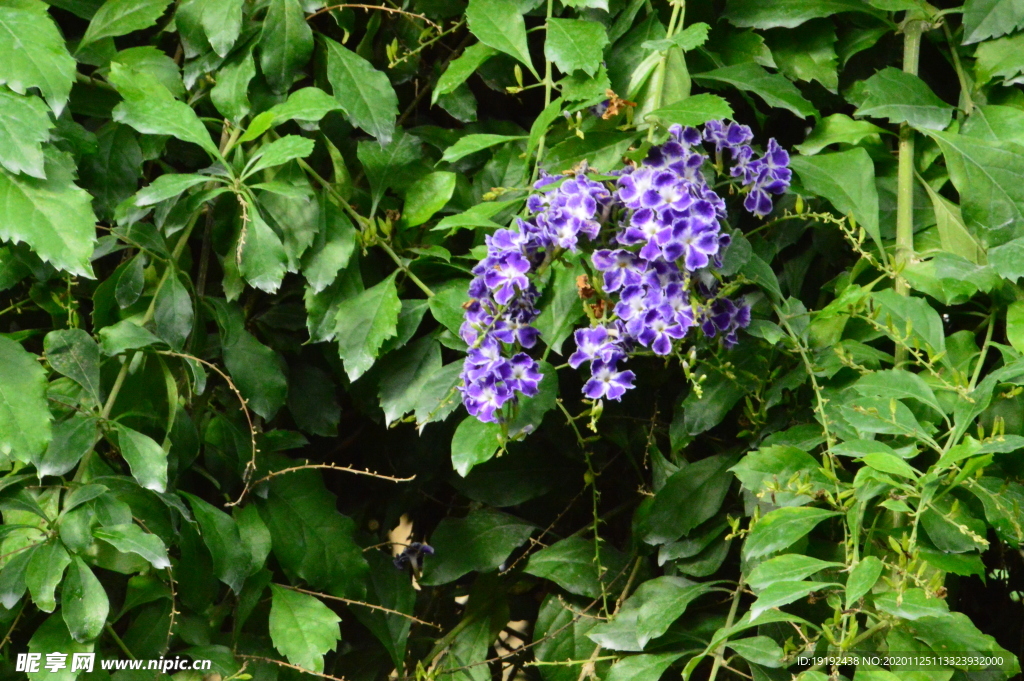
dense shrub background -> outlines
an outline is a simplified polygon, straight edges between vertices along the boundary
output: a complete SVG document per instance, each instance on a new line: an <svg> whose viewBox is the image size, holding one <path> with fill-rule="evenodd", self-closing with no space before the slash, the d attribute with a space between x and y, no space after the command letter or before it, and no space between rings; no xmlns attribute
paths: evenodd
<svg viewBox="0 0 1024 681"><path fill-rule="evenodd" d="M14 678L17 653L95 651L101 659L187 656L212 659L219 678L421 679L722 679L989 680L1014 678L1024 646L1021 567L1024 427L1024 266L1024 3L1012 0L925 3L921 0L424 0L328 6L315 0L0 0L0 653L4 675ZM588 374L567 367L574 329L595 321L587 261L565 253L539 277L541 394L523 402L513 428L480 424L461 407L457 386L467 347L458 335L471 274L488 234L513 223L541 170L557 174L588 164L595 176L643 159L671 126L725 118L751 125L760 148L773 136L793 154L794 184L764 220L742 213L737 185L718 185L729 204L731 242L721 272L755 317L735 350L692 333L673 356L632 359L637 385L621 402L588 403L579 392ZM986 654L1003 660L990 669L951 659L929 669L797 665L797 656L853 651ZM151 679L154 673L95 671L80 678ZM68 668L28 674L49 681L79 677Z"/></svg>

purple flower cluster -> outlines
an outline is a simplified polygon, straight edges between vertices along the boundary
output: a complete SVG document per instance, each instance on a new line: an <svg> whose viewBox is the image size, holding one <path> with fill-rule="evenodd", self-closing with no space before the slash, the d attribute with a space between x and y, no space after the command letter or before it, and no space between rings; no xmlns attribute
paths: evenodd
<svg viewBox="0 0 1024 681"><path fill-rule="evenodd" d="M518 230L501 229L486 238L487 254L472 271L475 276L469 287L470 298L459 334L469 347L462 375L463 402L471 414L486 422L500 422L502 408L520 393L528 397L536 394L541 376L538 363L523 351L508 357L507 346L529 349L535 345L540 333L531 324L540 312L536 308L538 293L527 274L560 250L578 251L580 235L592 240L597 237L611 203L611 194L604 185L585 177L585 167L576 177L566 179L556 186L561 177L546 175L535 184L536 189L549 189L543 194L532 195L527 202L532 217L516 221Z"/></svg>
<svg viewBox="0 0 1024 681"><path fill-rule="evenodd" d="M781 194L789 187L792 173L788 166L790 158L787 151L780 146L774 138L769 140L765 153L759 158L754 159L754 151L748 143L754 138L749 127L732 122L727 124L721 121L711 121L706 124L704 136L707 141L714 143L719 154L725 149L729 149L734 165L731 171L731 176L740 178L743 185L748 191L744 204L746 210L760 217L768 215L773 207L770 194Z"/></svg>
<svg viewBox="0 0 1024 681"><path fill-rule="evenodd" d="M729 172L746 188L745 209L764 217L773 209L770 195L785 192L791 177L788 154L772 139L762 157L754 158L751 128L733 122L711 121L702 130L672 126L666 143L651 148L643 163L618 171L614 191L587 176L585 166L569 178L545 175L534 186L543 191L528 198L529 218L517 220L517 230L499 230L487 239L487 256L476 266L461 336L470 347L463 370L463 400L469 412L484 421L501 421L501 409L519 394L536 395L540 376L538 364L521 350L532 348L540 334L530 325L538 314L535 304L539 295L530 280L531 272L566 251L578 251L582 240L597 241L604 225L616 226L608 246L592 251L590 260L601 276L602 304L592 316L599 324L575 331L576 350L568 360L575 369L589 362L591 376L582 390L587 398L619 400L633 385L635 374L620 367L629 355L644 349L658 356L670 356L691 328L698 327L707 338L719 338L726 348L736 345L738 330L750 324L750 307L721 296L712 269L722 266L721 258L732 237L721 229L726 215L726 204L707 181L705 143L713 145L720 170L723 152L729 150L733 166Z"/></svg>

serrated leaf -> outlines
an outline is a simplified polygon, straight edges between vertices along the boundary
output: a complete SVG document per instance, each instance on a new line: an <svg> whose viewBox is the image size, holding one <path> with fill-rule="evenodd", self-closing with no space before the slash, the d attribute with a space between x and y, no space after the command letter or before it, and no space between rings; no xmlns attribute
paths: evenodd
<svg viewBox="0 0 1024 681"><path fill-rule="evenodd" d="M164 13L171 0L106 0L99 8L92 18L79 46L79 50L89 44L108 37L116 37L153 26Z"/></svg>
<svg viewBox="0 0 1024 681"><path fill-rule="evenodd" d="M370 216L374 215L378 205L386 190L394 184L397 174L423 156L421 145L416 138L399 128L390 143L384 146L370 141L361 141L357 147L357 157L362 165L370 184L372 202Z"/></svg>
<svg viewBox="0 0 1024 681"><path fill-rule="evenodd" d="M313 140L296 135L286 135L260 148L254 155L250 166L245 173L244 177L248 177L264 169L277 166L298 158L303 158L312 153L314 146Z"/></svg>
<svg viewBox="0 0 1024 681"><path fill-rule="evenodd" d="M270 0L266 17L263 22L259 45L262 71L271 87L275 92L286 92L299 74L302 67L309 61L314 44L312 31L307 22L300 0Z"/></svg>
<svg viewBox="0 0 1024 681"><path fill-rule="evenodd" d="M216 53L223 58L228 54L240 34L242 24L244 0L205 0L202 7L201 18L201 24L208 40Z"/></svg>
<svg viewBox="0 0 1024 681"><path fill-rule="evenodd" d="M46 374L33 355L25 350L18 342L0 336L0 455L25 462L44 451L51 439L51 417L46 398Z"/></svg>
<svg viewBox="0 0 1024 681"><path fill-rule="evenodd" d="M134 70L117 62L112 62L109 79L124 100L113 109L113 120L129 125L144 134L171 135L181 140L197 144L215 158L219 156L219 152L209 133L192 108L184 102L179 101L152 75Z"/></svg>
<svg viewBox="0 0 1024 681"><path fill-rule="evenodd" d="M313 672L322 673L324 669L324 655L336 648L341 636L339 627L340 619L333 611L313 596L271 584L272 601L269 619L269 631L274 647L286 657L290 663Z"/></svg>
<svg viewBox="0 0 1024 681"><path fill-rule="evenodd" d="M350 380L355 381L373 366L379 351L385 340L395 335L401 303L397 295L396 272L376 285L339 304L335 319L337 324L335 335L346 372Z"/></svg>
<svg viewBox="0 0 1024 681"><path fill-rule="evenodd" d="M801 118L818 115L812 103L805 99L796 86L782 75L770 73L755 63L743 63L693 75L693 80L729 84L741 90L751 92L765 101L769 106L787 109Z"/></svg>
<svg viewBox="0 0 1024 681"><path fill-rule="evenodd" d="M370 63L354 52L325 36L324 40L327 50L327 75L332 87L334 96L349 122L374 136L381 146L387 145L392 138L398 113L398 99L387 76L373 67Z"/></svg>
<svg viewBox="0 0 1024 681"><path fill-rule="evenodd" d="M429 174L419 179L408 189L401 219L406 227L413 227L421 225L429 220L449 202L456 190L456 174L451 172L438 171Z"/></svg>
<svg viewBox="0 0 1024 681"><path fill-rule="evenodd" d="M833 114L819 121L803 143L794 147L803 155L808 156L816 154L828 146L834 144L846 144L855 145L868 138L888 132L887 131L867 121L861 121L855 120L843 114Z"/></svg>
<svg viewBox="0 0 1024 681"><path fill-rule="evenodd" d="M348 265L356 246L356 229L346 214L331 201L323 201L320 213L322 224L312 245L303 257L302 272L313 291L319 293L334 281L340 272Z"/></svg>
<svg viewBox="0 0 1024 681"><path fill-rule="evenodd" d="M470 134L461 138L453 145L447 148L442 157L442 161L453 163L471 154L503 143L527 138L525 136L519 135L475 134Z"/></svg>
<svg viewBox="0 0 1024 681"><path fill-rule="evenodd" d="M441 368L441 347L433 337L426 336L388 357L387 371L381 380L378 394L385 417L385 423L390 426L393 422L411 411L415 410L422 388L430 377Z"/></svg>
<svg viewBox="0 0 1024 681"><path fill-rule="evenodd" d="M525 542L535 529L533 525L511 515L484 508L470 512L465 518L450 517L443 519L430 536L430 544L435 550L435 554L426 558L420 583L430 585L437 585L449 583L470 572L496 570L509 556L513 550Z"/></svg>
<svg viewBox="0 0 1024 681"><path fill-rule="evenodd" d="M138 555L152 564L154 568L159 569L170 567L170 561L168 560L166 548L162 540L154 534L146 533L137 525L127 523L93 528L93 535L98 538L110 544L119 551Z"/></svg>
<svg viewBox="0 0 1024 681"><path fill-rule="evenodd" d="M1024 26L1024 0L967 0L963 7L963 44L970 44L1009 33Z"/></svg>
<svg viewBox="0 0 1024 681"><path fill-rule="evenodd" d="M601 63L604 48L609 42L604 26L597 22L580 19L563 19L553 18L548 20L544 49L546 59L555 63L563 73L570 74L576 70L582 70L593 77Z"/></svg>
<svg viewBox="0 0 1024 681"><path fill-rule="evenodd" d="M117 424L116 429L118 436L118 445L122 455L129 465L132 474L142 487L159 492L165 492L167 481L167 454L157 442L148 436L121 424Z"/></svg>
<svg viewBox="0 0 1024 681"><path fill-rule="evenodd" d="M216 77L217 83L210 91L211 100L219 112L226 118L237 124L248 114L251 108L248 96L249 83L256 76L256 68L251 47L238 51L218 70Z"/></svg>
<svg viewBox="0 0 1024 681"><path fill-rule="evenodd" d="M102 630L109 612L109 601L103 586L83 560L76 556L70 566L63 584L61 598L62 614L72 638L80 643L95 639Z"/></svg>
<svg viewBox="0 0 1024 681"><path fill-rule="evenodd" d="M240 593L243 584L250 571L249 553L243 545L237 523L231 516L193 495L183 492L182 495L186 497L199 524L203 540L210 552L217 578L230 587L236 594Z"/></svg>
<svg viewBox="0 0 1024 681"><path fill-rule="evenodd" d="M800 31L790 31L776 32L769 42L772 55L781 72L792 80L809 82L816 81L832 92L837 92L839 83L838 78L838 57L835 50L836 40L836 33L831 20L815 20L801 27Z"/></svg>
<svg viewBox="0 0 1024 681"><path fill-rule="evenodd" d="M134 202L137 206L142 207L156 204L168 199L178 196L192 187L214 179L207 176L182 173L168 173L160 176L146 187L136 193Z"/></svg>
<svg viewBox="0 0 1024 681"><path fill-rule="evenodd" d="M0 6L0 82L19 94L24 94L28 88L37 87L57 116L61 114L69 96L76 69L75 62L66 50L64 40L48 13L44 4L33 2L8 2Z"/></svg>
<svg viewBox="0 0 1024 681"><path fill-rule="evenodd" d="M466 12L470 30L481 42L518 60L536 75L529 53L524 19L517 4L506 0L470 0Z"/></svg>
<svg viewBox="0 0 1024 681"><path fill-rule="evenodd" d="M16 176L0 167L0 204L4 209L0 217L0 240L27 243L42 260L72 274L92 278L93 273L90 261L95 243L95 229L96 219L91 207L91 198L88 193L74 184L71 175L63 165L48 159L46 165L47 178L43 180L24 176Z"/></svg>
<svg viewBox="0 0 1024 681"><path fill-rule="evenodd" d="M287 270L287 254L280 237L265 221L258 207L247 198L246 203L247 210L243 217L238 239L237 251L240 255L238 270L248 283L254 287L269 293L277 292Z"/></svg>
<svg viewBox="0 0 1024 681"><path fill-rule="evenodd" d="M14 174L23 173L45 180L44 157L41 144L49 139L52 125L45 103L39 97L19 95L0 85L0 164Z"/></svg>

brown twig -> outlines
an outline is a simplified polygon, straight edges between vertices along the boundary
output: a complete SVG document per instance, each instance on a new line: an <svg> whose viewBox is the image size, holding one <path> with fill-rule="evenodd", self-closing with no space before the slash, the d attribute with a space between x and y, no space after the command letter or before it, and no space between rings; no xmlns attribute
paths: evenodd
<svg viewBox="0 0 1024 681"><path fill-rule="evenodd" d="M250 487L284 474L309 469L322 469L342 471L389 481L394 482L408 482L414 480L416 476L412 476L405 478L400 478L386 475L370 471L332 464L306 464L300 466L292 467L275 471L251 483Z"/></svg>
<svg viewBox="0 0 1024 681"><path fill-rule="evenodd" d="M249 427L252 452L252 457L246 467L245 478L247 482L242 494L236 502L229 503L228 507L238 504L250 487L248 481L256 467L256 457L258 452L256 440L256 431L252 417L247 407L247 401L242 395L237 387L228 375L213 363L191 355L170 351L159 351L158 354L194 360L213 370L224 379L239 401Z"/></svg>
<svg viewBox="0 0 1024 681"><path fill-rule="evenodd" d="M320 9L307 16L305 20L309 21L317 16L336 9L350 8L368 10L378 10L391 13L403 15L422 20L431 26L438 30L442 30L441 26L430 20L425 15L410 12L403 10L384 6L361 4L346 3L337 5L328 6Z"/></svg>
<svg viewBox="0 0 1024 681"><path fill-rule="evenodd" d="M337 677L319 672L312 671L283 661L265 657L245 654L236 654L236 657L266 662L298 671L307 674L332 681L348 681L342 677Z"/></svg>
<svg viewBox="0 0 1024 681"><path fill-rule="evenodd" d="M13 622L6 635L2 641L0 641L0 651L9 642L13 633L17 626L26 606L27 599L23 599L21 608L18 613Z"/></svg>
<svg viewBox="0 0 1024 681"><path fill-rule="evenodd" d="M356 605L398 616L408 619L412 621L438 630L443 630L440 625L420 619L414 616L405 613L381 606L361 601L349 599L319 592L304 589L290 585L276 584L278 586L306 594L316 596L320 598L342 602L348 605Z"/></svg>

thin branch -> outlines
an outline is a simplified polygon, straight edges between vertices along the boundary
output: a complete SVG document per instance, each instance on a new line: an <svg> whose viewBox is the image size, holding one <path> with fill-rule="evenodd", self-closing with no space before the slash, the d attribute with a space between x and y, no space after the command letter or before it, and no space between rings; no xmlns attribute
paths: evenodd
<svg viewBox="0 0 1024 681"><path fill-rule="evenodd" d="M355 468L330 464L308 464L279 470L272 472L264 477L253 482L250 486L254 486L278 476L289 473L307 469L324 469L341 471L356 474L394 482L409 482L414 480L416 476L412 476L405 478L401 478Z"/></svg>
<svg viewBox="0 0 1024 681"><path fill-rule="evenodd" d="M295 670L303 673L332 681L348 681L342 677L338 677L310 670L275 659L259 656L244 654L236 654L236 657L253 660L262 661Z"/></svg>
<svg viewBox="0 0 1024 681"><path fill-rule="evenodd" d="M295 591L325 599L338 601L350 605L356 605L409 619L409 620L438 630L443 630L440 625L420 619L412 615L381 606L361 601L349 599L328 594L304 589L290 585L278 584L276 585Z"/></svg>
<svg viewBox="0 0 1024 681"><path fill-rule="evenodd" d="M306 17L307 22L317 16L336 9L343 9L348 8L368 10L377 10L401 15L419 19L438 30L444 30L441 26L421 14L414 13L404 10L385 6L347 3L336 5L328 6L314 12Z"/></svg>

